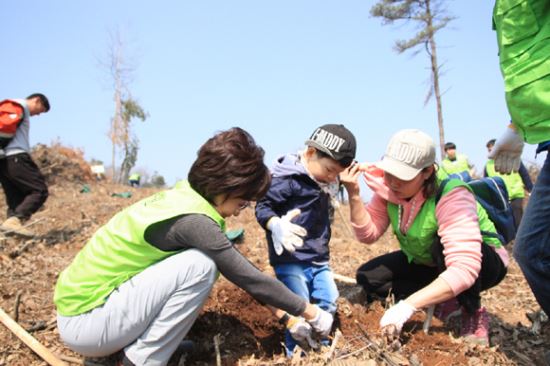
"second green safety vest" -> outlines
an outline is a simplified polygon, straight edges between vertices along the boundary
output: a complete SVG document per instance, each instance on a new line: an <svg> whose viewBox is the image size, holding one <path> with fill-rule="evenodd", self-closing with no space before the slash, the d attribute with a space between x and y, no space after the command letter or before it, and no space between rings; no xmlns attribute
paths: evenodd
<svg viewBox="0 0 550 366"><path fill-rule="evenodd" d="M151 265L181 251L163 251L148 243L144 237L145 230L152 224L182 215L196 213L205 215L211 218L225 231L225 222L213 206L189 186L187 180L177 184L175 188L155 194L132 205L117 214L105 225L100 228L77 255L69 266L60 275L55 289L54 298L58 313L65 316L73 316L87 312L103 304L114 289Z"/></svg>
<svg viewBox="0 0 550 366"><path fill-rule="evenodd" d="M470 169L466 155L460 154L456 154L456 160L452 161L447 157L443 159L441 166L447 175L464 172L464 171L469 172L469 168Z"/></svg>
<svg viewBox="0 0 550 366"><path fill-rule="evenodd" d="M524 185L520 175L516 172L509 174L501 174L497 172L494 167L494 160L488 160L486 167L487 176L491 177L498 176L502 178L505 184L508 194L510 200L518 198L524 198L525 196Z"/></svg>
<svg viewBox="0 0 550 366"><path fill-rule="evenodd" d="M493 27L496 31L499 50L500 67L504 77L506 98L507 104L513 123L526 141L532 144L543 142L550 139L550 13L548 0L496 0L493 12Z"/></svg>
<svg viewBox="0 0 550 366"><path fill-rule="evenodd" d="M436 201L436 197L431 197L425 201L405 235L399 229L398 215L399 205L388 202L387 207L389 217L394 234L397 236L401 249L407 257L409 262L426 265L433 265L434 263L431 252L431 247L437 235L438 226L437 219L435 215ZM477 202L477 212L479 220L480 230L492 233L497 233L494 225L481 205ZM465 187L471 191L467 184L458 179L451 179L445 186L442 193L442 197L456 187ZM488 236L483 236L483 241L488 244L496 248L502 247L500 241L496 238Z"/></svg>

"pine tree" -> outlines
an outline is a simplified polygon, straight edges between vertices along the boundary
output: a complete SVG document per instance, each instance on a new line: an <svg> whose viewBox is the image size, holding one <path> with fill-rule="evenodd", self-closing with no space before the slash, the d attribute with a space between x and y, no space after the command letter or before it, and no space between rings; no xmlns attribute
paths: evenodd
<svg viewBox="0 0 550 366"><path fill-rule="evenodd" d="M444 4L444 0L381 0L371 8L371 15L375 17L379 17L383 19L383 24L392 24L397 21L402 21L406 23L414 22L417 29L416 35L408 40L396 40L394 48L400 54L419 46L423 45L430 58L431 68L431 78L430 87L425 100L426 105L433 95L435 95L437 110L441 155L444 156L444 146L445 142L443 117L440 84L440 71L438 63L435 36L437 32L447 26L455 17L448 16ZM418 54L421 50L415 50L414 55Z"/></svg>

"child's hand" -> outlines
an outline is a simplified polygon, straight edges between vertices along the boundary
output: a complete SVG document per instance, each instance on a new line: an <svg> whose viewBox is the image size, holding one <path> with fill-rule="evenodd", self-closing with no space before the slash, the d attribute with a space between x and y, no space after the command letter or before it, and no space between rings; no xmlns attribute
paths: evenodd
<svg viewBox="0 0 550 366"><path fill-rule="evenodd" d="M272 217L268 222L267 227L272 233L272 237L275 253L280 256L285 248L290 254L295 252L296 248L301 248L303 245L303 238L308 232L301 226L291 223L292 219L302 212L298 209L289 210L283 217Z"/></svg>

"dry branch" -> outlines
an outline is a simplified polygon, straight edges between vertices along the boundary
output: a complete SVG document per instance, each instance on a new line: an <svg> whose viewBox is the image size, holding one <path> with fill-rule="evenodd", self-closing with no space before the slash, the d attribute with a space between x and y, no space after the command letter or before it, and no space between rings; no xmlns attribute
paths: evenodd
<svg viewBox="0 0 550 366"><path fill-rule="evenodd" d="M219 333L215 335L213 339L214 340L214 344L216 355L216 365L218 366L222 366L221 360L220 349L220 335Z"/></svg>
<svg viewBox="0 0 550 366"><path fill-rule="evenodd" d="M58 358L47 348L39 342L27 332L16 322L7 314L0 308L0 320L7 328L30 348L52 366L67 366L67 364Z"/></svg>
<svg viewBox="0 0 550 366"><path fill-rule="evenodd" d="M20 291L18 291L15 299L13 313L13 318L15 322L18 322L19 312L19 308L22 292Z"/></svg>
<svg viewBox="0 0 550 366"><path fill-rule="evenodd" d="M333 273L333 275L334 279L340 282L348 284L355 285L357 284L356 280L350 277L342 275L335 273Z"/></svg>
<svg viewBox="0 0 550 366"><path fill-rule="evenodd" d="M329 351L325 357L325 361L327 361L331 360L334 354L337 344L340 339L342 335L342 332L338 329L336 329L335 335Z"/></svg>

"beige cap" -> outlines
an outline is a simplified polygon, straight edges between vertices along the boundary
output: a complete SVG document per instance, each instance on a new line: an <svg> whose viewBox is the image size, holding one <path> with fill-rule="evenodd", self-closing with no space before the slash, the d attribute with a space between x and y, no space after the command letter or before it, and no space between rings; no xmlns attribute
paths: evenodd
<svg viewBox="0 0 550 366"><path fill-rule="evenodd" d="M384 156L382 160L376 164L380 168L386 172L402 180L408 181L414 179L421 170L435 163L435 145L430 136L420 130L412 129L406 129L398 132L392 136L388 145Z"/></svg>

